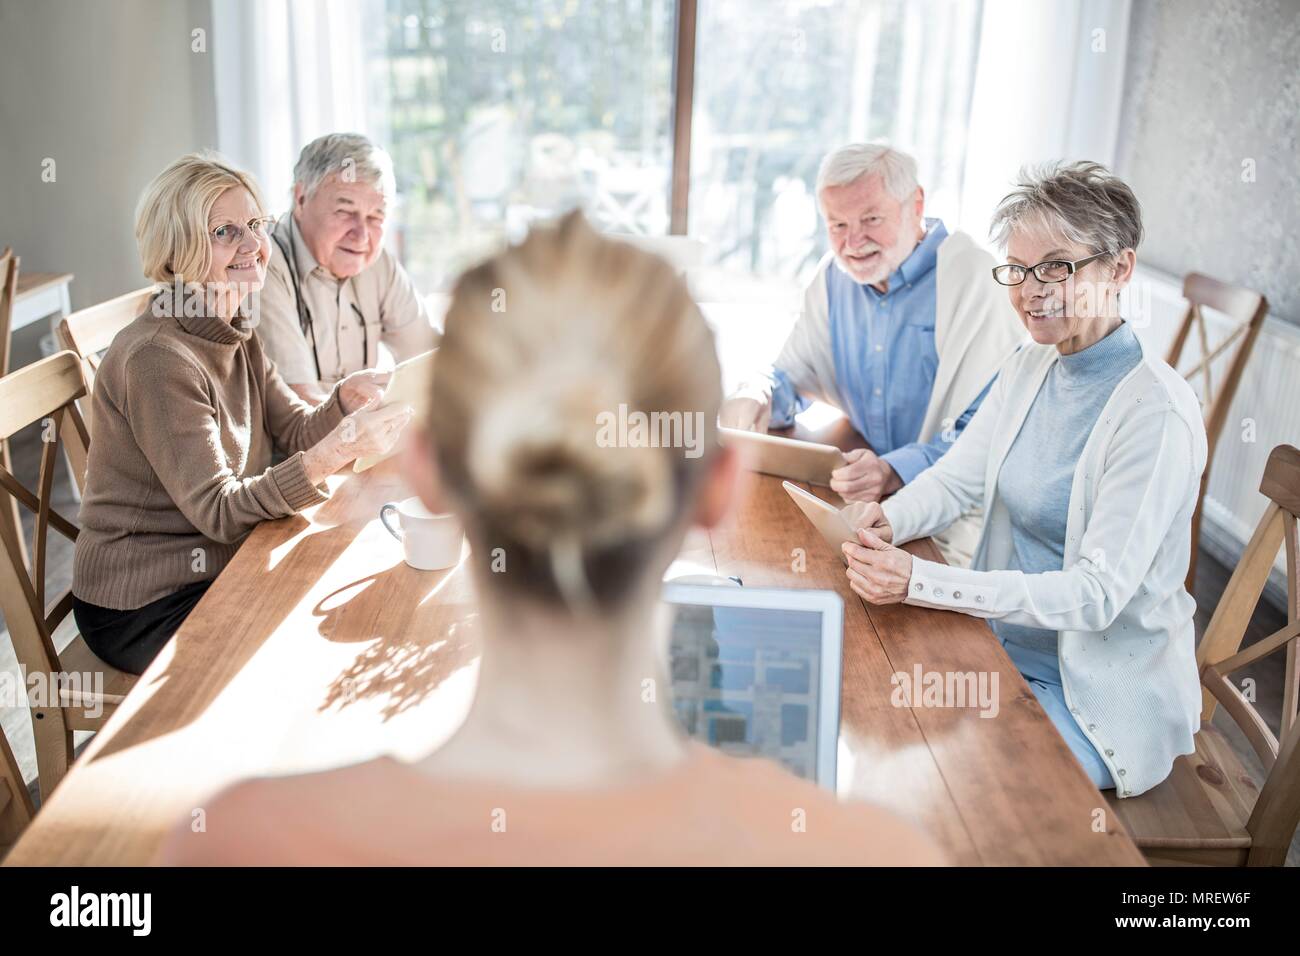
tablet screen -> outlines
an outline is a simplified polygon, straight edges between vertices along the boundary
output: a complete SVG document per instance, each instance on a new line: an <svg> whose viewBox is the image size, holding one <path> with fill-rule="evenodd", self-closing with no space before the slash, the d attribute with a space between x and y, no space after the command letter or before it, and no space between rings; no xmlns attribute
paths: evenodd
<svg viewBox="0 0 1300 956"><path fill-rule="evenodd" d="M780 762L796 775L817 781L823 618L821 611L673 604L671 667L675 709L689 736L735 755L760 755Z"/></svg>

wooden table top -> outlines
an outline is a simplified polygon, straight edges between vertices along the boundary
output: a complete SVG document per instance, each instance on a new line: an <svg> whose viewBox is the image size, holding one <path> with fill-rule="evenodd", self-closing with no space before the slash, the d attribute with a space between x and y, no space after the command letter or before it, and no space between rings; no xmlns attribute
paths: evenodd
<svg viewBox="0 0 1300 956"><path fill-rule="evenodd" d="M71 282L75 275L71 273L56 273L24 272L20 271L16 285L15 301L20 300L45 288Z"/></svg>
<svg viewBox="0 0 1300 956"><path fill-rule="evenodd" d="M477 669L474 602L465 565L443 572L417 572L402 563L400 547L376 520L381 503L408 495L391 461L359 477L345 472L330 479L332 499L300 515L260 525L74 767L6 860L7 865L130 865L150 862L165 831L203 806L204 797L249 774L304 772L390 753L415 760L448 738L469 708ZM756 475L746 478L746 495L724 527L689 536L680 561L754 585L834 589L845 601L840 790L887 805L931 831L958 864L1142 865L1142 858L1072 756L986 624L962 614L904 606L867 607L847 586L842 566L782 492L779 479ZM986 719L975 709L893 705L892 673L973 672L998 675L998 716ZM916 554L938 557L927 540L908 547ZM806 569L792 569L794 548L804 548ZM806 437L834 438L833 430Z"/></svg>

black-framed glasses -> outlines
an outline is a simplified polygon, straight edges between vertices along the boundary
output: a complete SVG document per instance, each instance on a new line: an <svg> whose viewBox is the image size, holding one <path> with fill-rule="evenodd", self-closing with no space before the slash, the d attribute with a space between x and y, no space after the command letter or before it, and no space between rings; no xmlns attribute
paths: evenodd
<svg viewBox="0 0 1300 956"><path fill-rule="evenodd" d="M260 217L248 221L245 227L232 223L227 223L212 230L211 235L213 240L223 245L229 246L241 244L246 234L247 230L262 238L266 236L274 219L267 217Z"/></svg>
<svg viewBox="0 0 1300 956"><path fill-rule="evenodd" d="M1030 272L1042 283L1054 283L1063 281L1074 274L1080 267L1109 254L1103 251L1077 261L1059 260L1046 260L1033 266L1025 266L1014 264L1005 264L994 267L991 271L996 282L1005 286L1015 286L1024 282Z"/></svg>

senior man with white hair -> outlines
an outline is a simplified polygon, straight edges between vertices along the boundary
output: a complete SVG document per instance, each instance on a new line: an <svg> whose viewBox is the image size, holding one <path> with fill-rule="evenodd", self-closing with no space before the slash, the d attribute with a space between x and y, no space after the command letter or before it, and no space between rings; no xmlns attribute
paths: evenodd
<svg viewBox="0 0 1300 956"><path fill-rule="evenodd" d="M377 366L381 341L399 361L432 348L438 342L428 308L399 262L382 246L386 217L395 189L391 160L386 152L358 133L334 133L317 138L303 149L294 169L293 212L281 217L273 231L273 254L257 308L257 331L283 379L301 396L312 403L322 401L336 382L355 371Z"/></svg>
<svg viewBox="0 0 1300 956"><path fill-rule="evenodd" d="M726 426L761 430L788 426L813 397L843 410L871 448L847 453L847 463L833 473L831 487L849 501L878 501L907 484L944 454L977 410L1001 364L1024 336L1016 316L989 278L995 260L966 233L948 232L941 220L924 217L924 191L917 182L916 163L910 156L883 144L849 144L825 156L817 176L817 193L831 248L806 291L803 309L770 373L743 386L723 404L720 420ZM968 566L980 531L980 516L973 512L936 539L949 562Z"/></svg>

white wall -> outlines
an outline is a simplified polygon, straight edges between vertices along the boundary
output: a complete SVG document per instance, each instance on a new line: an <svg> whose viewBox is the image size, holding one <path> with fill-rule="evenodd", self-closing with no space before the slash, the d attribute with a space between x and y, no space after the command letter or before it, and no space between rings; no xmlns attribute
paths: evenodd
<svg viewBox="0 0 1300 956"><path fill-rule="evenodd" d="M72 307L79 308L143 285L133 232L133 210L140 191L170 160L185 152L215 145L215 113L210 53L191 52L191 31L200 27L210 33L210 0L0 0L0 247L10 243L21 257L23 271L73 272ZM15 365L31 359L39 324L17 333ZM54 159L55 182L42 181L43 161Z"/></svg>

